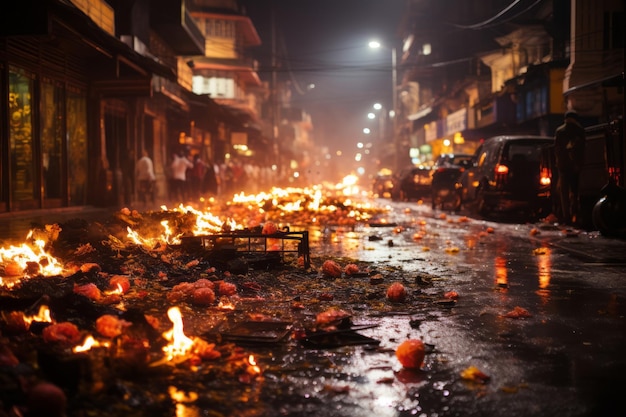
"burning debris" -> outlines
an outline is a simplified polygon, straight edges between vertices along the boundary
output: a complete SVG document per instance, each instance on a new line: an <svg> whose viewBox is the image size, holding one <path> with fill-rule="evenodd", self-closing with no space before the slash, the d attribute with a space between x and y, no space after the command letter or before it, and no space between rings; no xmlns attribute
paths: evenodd
<svg viewBox="0 0 626 417"><path fill-rule="evenodd" d="M90 415L130 415L130 404L138 405L144 415L170 415L180 404L215 408L226 413L250 395L245 386L262 383L267 370L264 362L275 348L281 351L302 347L317 349L356 345L378 346L378 340L356 333L376 325L353 323L349 306L381 312L396 310L406 299L419 299L418 282L404 282L402 296L393 296L394 306L387 300L384 274L354 260L310 259L308 231L296 225L367 222L378 210L317 190L294 195L279 193L249 197L241 195L210 213L189 207L142 213L124 209L106 223L90 224L78 221L47 227L44 240L30 238L22 245L0 250L0 304L2 308L0 355L7 367L1 374L12 381L0 401L5 410L29 408L28 396L41 381L63 389L72 410L90 410Z"/></svg>

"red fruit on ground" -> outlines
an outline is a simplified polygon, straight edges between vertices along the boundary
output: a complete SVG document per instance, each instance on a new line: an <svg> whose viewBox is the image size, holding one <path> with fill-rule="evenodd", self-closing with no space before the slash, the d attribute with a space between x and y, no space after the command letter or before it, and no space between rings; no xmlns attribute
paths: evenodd
<svg viewBox="0 0 626 417"><path fill-rule="evenodd" d="M457 300L459 298L459 294L455 291L449 291L445 293L444 294L444 298L453 300Z"/></svg>
<svg viewBox="0 0 626 417"><path fill-rule="evenodd" d="M360 272L359 267L355 264L351 264L353 263L346 265L344 271L346 275L352 275Z"/></svg>
<svg viewBox="0 0 626 417"><path fill-rule="evenodd" d="M323 274L324 274L331 277L339 277L341 276L343 271L342 270L341 266L336 262L331 260L327 260L323 263L322 268L322 270Z"/></svg>
<svg viewBox="0 0 626 417"><path fill-rule="evenodd" d="M405 301L407 293L406 294L406 289L403 284L397 282L392 284L388 287L386 295L389 300L393 302L401 302Z"/></svg>
<svg viewBox="0 0 626 417"><path fill-rule="evenodd" d="M399 345L396 350L396 356L404 368L411 369L418 369L422 366L425 356L425 345L421 340L415 339L408 339Z"/></svg>

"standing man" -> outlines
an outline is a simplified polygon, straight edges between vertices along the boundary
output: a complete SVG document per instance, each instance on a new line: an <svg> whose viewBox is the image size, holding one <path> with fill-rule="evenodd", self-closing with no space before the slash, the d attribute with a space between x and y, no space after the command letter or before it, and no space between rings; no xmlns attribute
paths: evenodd
<svg viewBox="0 0 626 417"><path fill-rule="evenodd" d="M136 176L138 183L139 198L145 207L149 199L154 205L154 185L156 178L154 171L153 163L146 149L142 150L142 155L135 165Z"/></svg>
<svg viewBox="0 0 626 417"><path fill-rule="evenodd" d="M193 163L188 159L183 151L180 151L175 154L171 165L172 185L174 189L173 192L173 197L178 200L173 203L180 204L185 204L188 197L187 182L186 174L187 170L193 168Z"/></svg>
<svg viewBox="0 0 626 417"><path fill-rule="evenodd" d="M586 138L584 129L580 123L578 114L574 110L570 110L565 113L565 119L563 124L556 129L555 136L555 160L558 173L557 194L560 204L560 212L559 221L568 224L573 224L580 221L579 183L579 178L584 162L585 144Z"/></svg>

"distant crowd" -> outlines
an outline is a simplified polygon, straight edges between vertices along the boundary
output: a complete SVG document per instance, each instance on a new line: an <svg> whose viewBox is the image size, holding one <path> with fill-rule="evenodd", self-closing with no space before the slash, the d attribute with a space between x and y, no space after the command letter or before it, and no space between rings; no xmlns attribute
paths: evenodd
<svg viewBox="0 0 626 417"><path fill-rule="evenodd" d="M138 201L143 207L166 203L169 206L176 206L181 203L186 204L196 201L202 197L220 197L231 198L234 194L242 192L254 194L272 187L277 183L276 173L269 167L262 167L254 163L237 159L231 159L222 163L215 163L210 160L204 160L200 154L184 149L172 154L165 167L167 193L167 201L156 201L157 192L156 187L156 177L153 163L147 151L143 150L141 156L134 164L134 176ZM126 203L130 205L130 195Z"/></svg>

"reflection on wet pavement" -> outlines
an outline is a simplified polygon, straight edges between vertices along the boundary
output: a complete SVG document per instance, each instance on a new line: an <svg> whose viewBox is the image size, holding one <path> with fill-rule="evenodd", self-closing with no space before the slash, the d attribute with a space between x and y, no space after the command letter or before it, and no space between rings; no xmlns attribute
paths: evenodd
<svg viewBox="0 0 626 417"><path fill-rule="evenodd" d="M561 238L559 230L547 230L543 234L530 236L531 225L503 224L432 212L427 206L412 204L399 204L395 211L364 225L349 227L327 225L310 230L311 253L318 260L325 257L355 259L385 273L385 281L372 291L382 292L391 281L403 282L410 290L407 302L397 310L371 311L365 304L348 304L358 324L373 322L378 325L359 332L381 342L378 346L348 346L331 349L291 349L269 353L263 350L264 382L250 387L246 400L253 402L266 390L275 390L276 408L284 416L318 415L320 409L327 416L528 416L574 416L617 415L607 411L609 407L620 403L620 390L624 389L626 338L624 268L603 268L572 258L572 254L553 244ZM403 369L394 356L398 343L410 338L420 339L429 346L423 368L417 372ZM463 380L460 374L473 365L491 378L486 384ZM202 410L180 401L177 416L202 416ZM448 290L459 293L458 303L437 303ZM508 313L524 310L529 316L516 317Z"/></svg>
<svg viewBox="0 0 626 417"><path fill-rule="evenodd" d="M455 289L460 295L459 302L451 309L429 308L406 315L384 317L380 328L367 331L367 335L381 340L381 348L392 348L405 338L418 338L434 347L425 362L422 374L403 377L403 370L387 360L375 361L376 355L358 351L356 355L370 355L365 366L362 359L352 362L357 373L364 368L384 387L370 387L381 399L377 404L393 404L392 409L375 409L377 415L460 415L444 404L464 403L464 415L546 415L585 416L603 414L619 400L610 397L626 386L620 372L626 371L626 366L618 351L626 349L624 270L617 263L615 269L600 269L592 264L582 264L571 257L572 253L556 245L564 232L547 230L543 236L530 236L531 225L516 225L464 219L460 216L436 215L420 207L413 207L396 217L385 219L390 226L363 227L353 232L329 227L314 249L326 255L343 256L373 263L378 269L387 264L399 269L398 279L408 281L420 274L431 276L433 286L422 290L427 294L434 294ZM492 377L488 385L477 385L461 381L458 374L472 364ZM506 316L517 308L529 313L528 319L511 319ZM468 401L467 396L474 396L478 401Z"/></svg>

